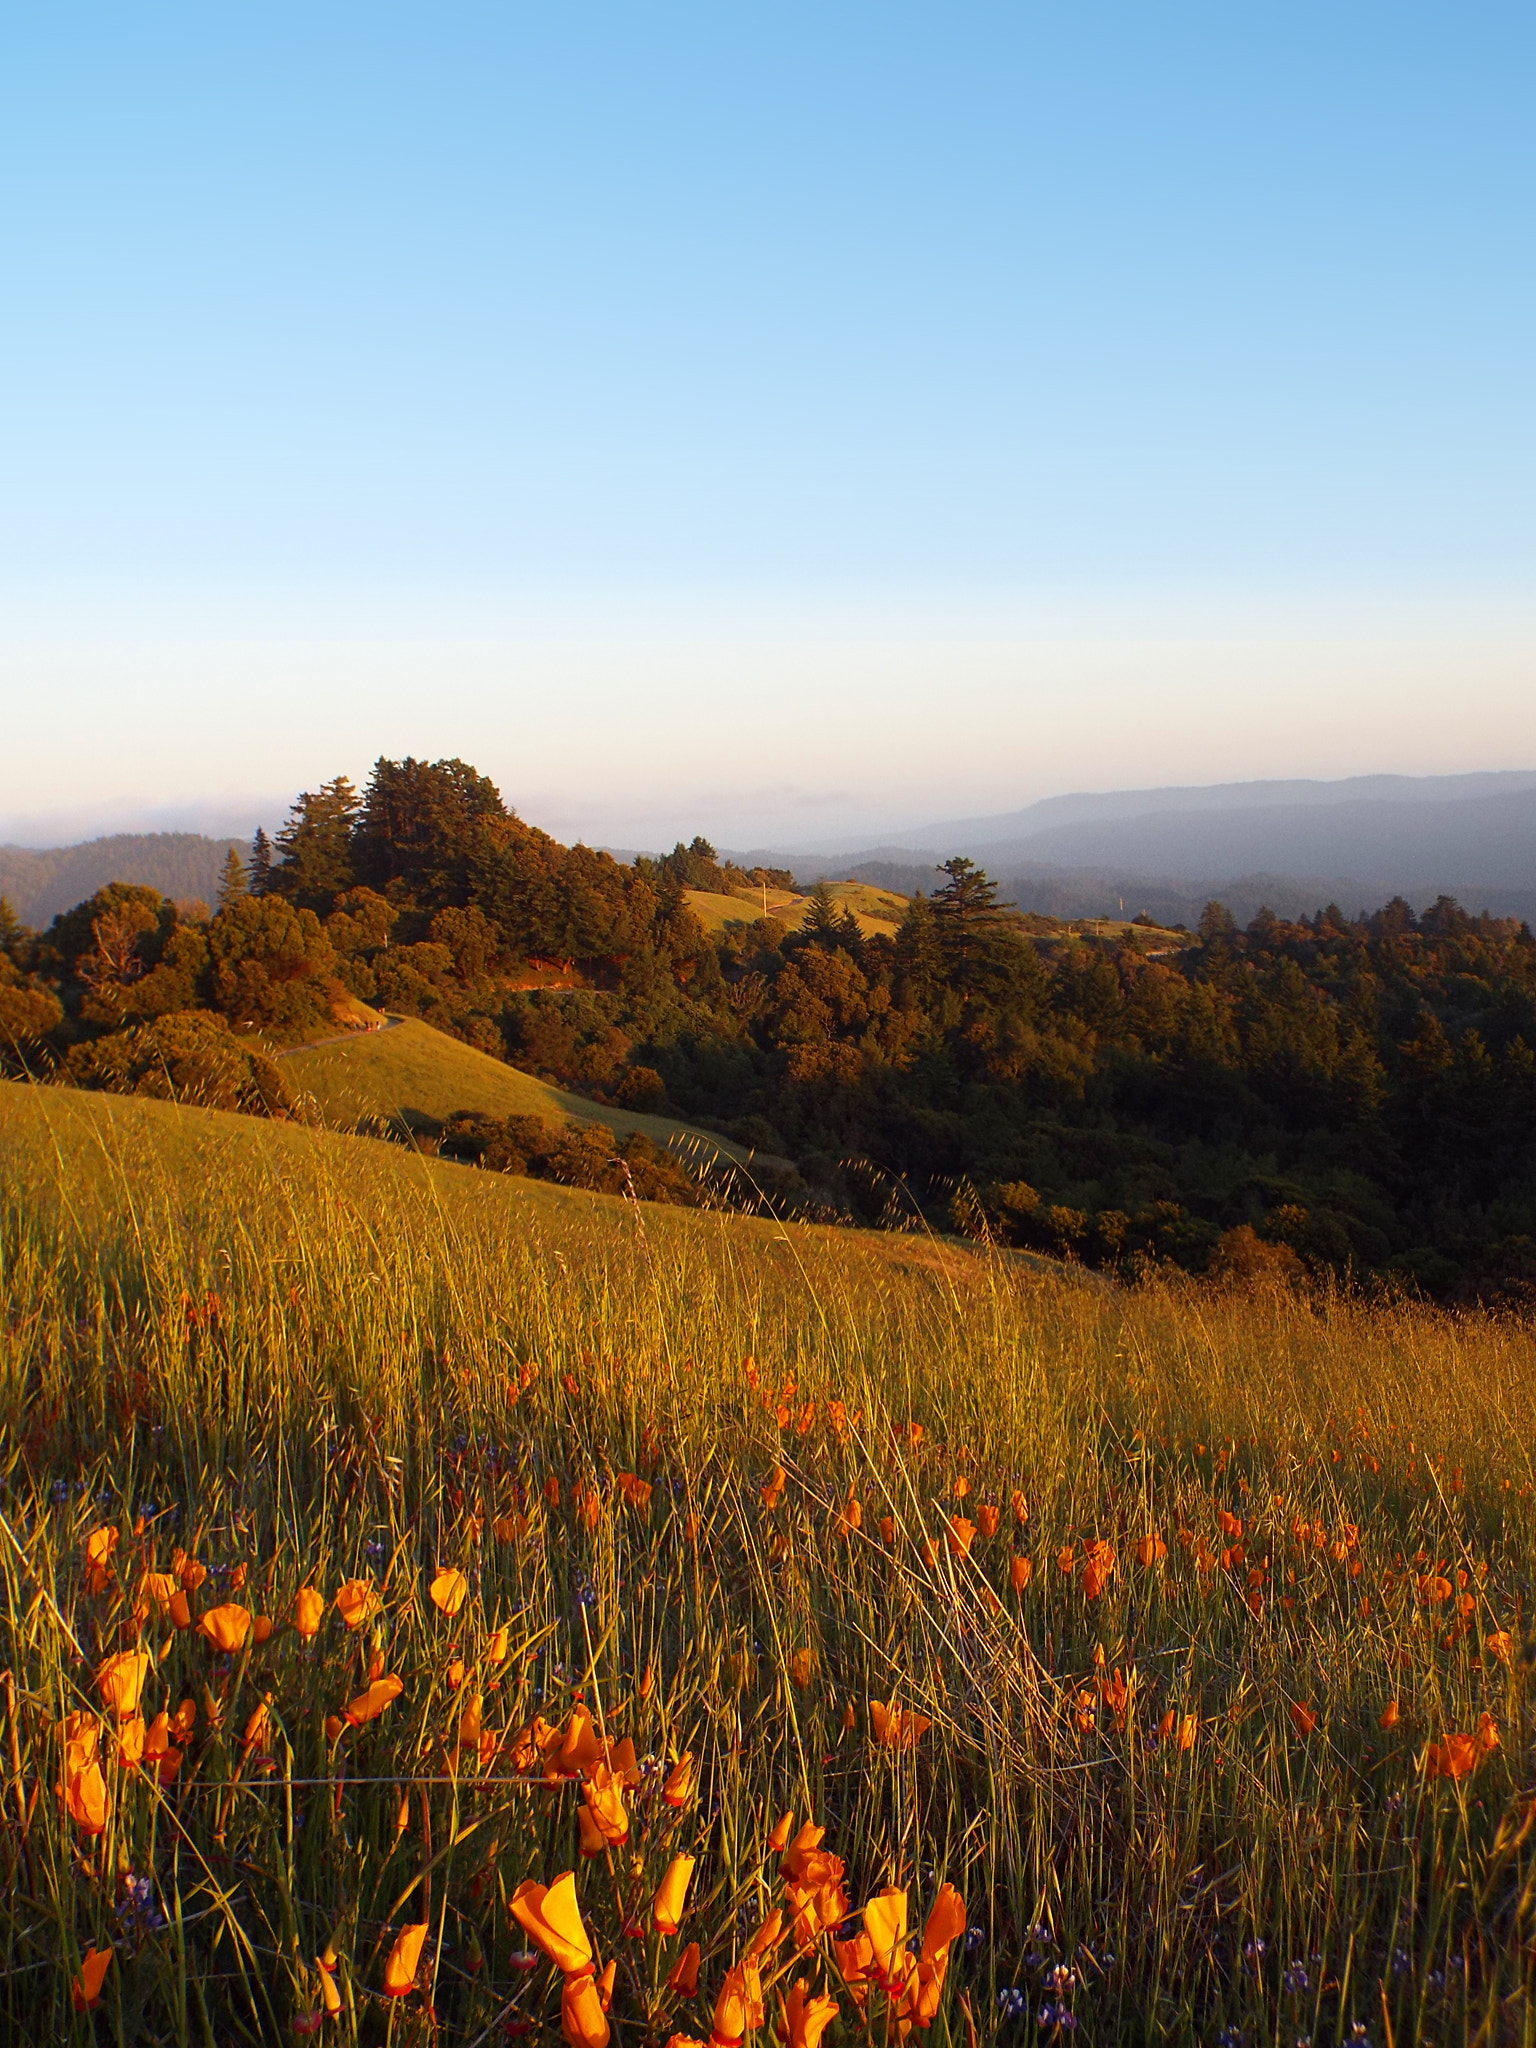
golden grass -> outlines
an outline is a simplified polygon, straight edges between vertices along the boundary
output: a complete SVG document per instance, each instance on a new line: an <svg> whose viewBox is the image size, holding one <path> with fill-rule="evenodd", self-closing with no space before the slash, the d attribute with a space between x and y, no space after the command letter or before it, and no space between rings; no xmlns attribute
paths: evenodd
<svg viewBox="0 0 1536 2048"><path fill-rule="evenodd" d="M598 1958L620 1965L611 2021L621 2042L705 2036L726 1969L783 1887L763 1839L781 1809L815 1817L846 1866L849 1926L882 1883L908 1888L915 1925L942 1881L962 1890L973 1936L954 1946L930 2038L958 2044L966 1995L983 2040L1204 2041L1531 2042L1536 1843L1529 1661L1536 1346L1524 1325L1402 1308L1098 1286L943 1247L633 1205L476 1175L363 1141L130 1101L0 1090L0 1400L6 1643L0 1661L0 1840L11 1880L0 1913L0 2023L14 2040L86 2039L68 1987L88 1943L114 1950L96 2025L122 2041L282 2041L322 2007L317 1957L334 1945L338 2040L558 2040L559 1978L522 1969L511 1892L573 1866ZM576 1697L645 1762L622 1849L576 1856L577 1780L543 1783L534 1715L563 1726ZM152 1658L144 1711L195 1702L175 1784L116 1761L93 1673L106 1654L141 1644ZM192 1612L233 1601L280 1623L267 1643L228 1654L134 1598L143 1569L171 1572L176 1548L209 1570ZM867 1986L862 2016L826 1934L787 1967L839 1999L836 2039L884 2040L892 1998ZM96 1834L61 1805L67 1713L96 1730L112 1812ZM297 1591L366 1578L376 1604L356 1634L331 1610L313 1642L286 1625ZM699 1857L678 1937L649 1932L648 1899L674 1850ZM384 1998L384 1956L407 1925L426 1926L418 1989ZM402 1689L377 1720L327 1729L376 1662ZM686 1748L699 1762L698 1798L675 1812L660 1799L661 1767ZM876 1706L897 1703L931 1722L908 1747L881 1744ZM1494 1726L1462 1778L1433 1775L1440 1743ZM666 1985L688 1938L704 1951L695 2000ZM442 1567L464 1570L468 1593L451 1618L428 1595ZM93 1592L86 1544L105 1528L117 1550Z"/></svg>
<svg viewBox="0 0 1536 2048"><path fill-rule="evenodd" d="M292 1092L313 1103L324 1123L335 1129L398 1129L434 1133L454 1110L471 1109L500 1116L529 1115L555 1125L602 1123L622 1136L641 1131L663 1147L680 1142L741 1162L751 1158L750 1149L674 1119L597 1103L542 1081L409 1017L386 1028L283 1054L280 1069Z"/></svg>

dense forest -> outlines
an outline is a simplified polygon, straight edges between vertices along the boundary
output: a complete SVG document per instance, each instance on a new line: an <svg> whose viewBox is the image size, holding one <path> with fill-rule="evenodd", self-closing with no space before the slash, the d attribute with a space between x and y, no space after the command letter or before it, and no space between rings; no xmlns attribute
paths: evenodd
<svg viewBox="0 0 1536 2048"><path fill-rule="evenodd" d="M1242 928L1215 902L1178 942L1131 929L1104 941L1007 908L983 870L956 857L931 896L914 898L895 937L870 937L820 889L799 929L754 915L710 937L684 893L788 881L784 874L724 869L704 840L631 865L533 829L466 763L380 760L362 793L342 777L300 797L277 839L228 858L215 909L115 883L34 934L0 904L0 1055L8 1071L80 1085L175 1094L271 1114L287 1108L279 1070L262 1049L315 1034L348 996L413 1016L599 1101L676 1112L795 1162L803 1210L893 1226L929 1222L1123 1271L1167 1260L1194 1271L1345 1276L1457 1300L1536 1301L1536 942L1526 924L1470 914L1446 897L1418 916L1400 899L1354 921L1333 908L1285 922L1262 910Z"/></svg>

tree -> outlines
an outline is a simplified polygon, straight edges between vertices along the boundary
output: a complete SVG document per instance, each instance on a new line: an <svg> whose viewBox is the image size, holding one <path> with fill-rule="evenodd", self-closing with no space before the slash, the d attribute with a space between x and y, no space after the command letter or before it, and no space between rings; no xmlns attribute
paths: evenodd
<svg viewBox="0 0 1536 2048"><path fill-rule="evenodd" d="M1023 942L997 900L997 884L968 857L956 856L944 863L941 870L948 878L931 899L933 926L947 979L963 1000L999 993L1009 980L1023 950Z"/></svg>
<svg viewBox="0 0 1536 2048"><path fill-rule="evenodd" d="M236 849L230 846L221 869L217 892L217 901L220 908L224 908L240 897L248 893L247 870Z"/></svg>
<svg viewBox="0 0 1536 2048"><path fill-rule="evenodd" d="M898 930L895 943L895 986L898 999L904 1008L925 1011L932 1008L942 991L944 976L944 959L938 936L932 905L926 896L919 893L911 901Z"/></svg>
<svg viewBox="0 0 1536 2048"><path fill-rule="evenodd" d="M269 888L273 864L273 854L270 840L263 829L258 827L253 837L248 875L248 893L257 896L265 894Z"/></svg>
<svg viewBox="0 0 1536 2048"><path fill-rule="evenodd" d="M248 895L219 911L209 928L214 994L219 1008L235 1022L267 1028L279 1034L295 1036L325 1020L336 963L334 950L311 910L296 908L280 896L252 897Z"/></svg>
<svg viewBox="0 0 1536 2048"><path fill-rule="evenodd" d="M347 776L338 776L317 791L300 794L278 836L279 859L263 893L275 892L317 913L327 911L336 897L353 885L352 833L359 814L359 796Z"/></svg>
<svg viewBox="0 0 1536 2048"><path fill-rule="evenodd" d="M374 765L357 819L353 851L358 879L379 892L412 902L427 914L451 906L463 907L468 901L478 864L491 857L498 843L493 827L506 825L512 817L494 784L457 757L429 763L409 757L396 763L381 757Z"/></svg>

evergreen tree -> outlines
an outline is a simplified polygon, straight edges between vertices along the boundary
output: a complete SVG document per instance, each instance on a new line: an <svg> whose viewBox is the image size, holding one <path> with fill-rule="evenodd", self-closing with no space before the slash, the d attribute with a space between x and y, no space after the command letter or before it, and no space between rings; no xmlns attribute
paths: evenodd
<svg viewBox="0 0 1536 2048"><path fill-rule="evenodd" d="M931 902L919 892L910 903L897 933L895 944L895 983L898 1000L907 1009L927 1011L933 1007L943 987L945 969Z"/></svg>
<svg viewBox="0 0 1536 2048"><path fill-rule="evenodd" d="M826 881L819 878L810 891L800 931L811 943L833 948L844 943L842 913Z"/></svg>
<svg viewBox="0 0 1536 2048"><path fill-rule="evenodd" d="M273 854L270 840L263 829L258 827L253 838L247 878L248 893L257 896L265 894L269 887L273 864Z"/></svg>
<svg viewBox="0 0 1536 2048"><path fill-rule="evenodd" d="M236 849L232 845L228 850L221 870L217 892L218 907L224 908L240 897L249 893L246 867Z"/></svg>
<svg viewBox="0 0 1536 2048"><path fill-rule="evenodd" d="M265 893L276 893L317 912L328 911L335 898L353 885L352 837L359 811L359 796L347 776L338 776L317 791L300 794L278 836L279 860L270 875Z"/></svg>
<svg viewBox="0 0 1536 2048"><path fill-rule="evenodd" d="M947 879L931 898L933 926L948 981L964 999L997 992L1009 979L1011 971L1019 965L1024 948L997 899L997 884L969 858L957 855L941 865Z"/></svg>

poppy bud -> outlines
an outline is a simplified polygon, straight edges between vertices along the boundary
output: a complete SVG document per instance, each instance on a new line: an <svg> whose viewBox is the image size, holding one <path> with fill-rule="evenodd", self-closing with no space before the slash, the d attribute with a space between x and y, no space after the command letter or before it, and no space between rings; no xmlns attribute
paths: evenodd
<svg viewBox="0 0 1536 2048"><path fill-rule="evenodd" d="M405 1926L397 1938L385 1963L384 1990L386 1996L396 1998L406 1995L414 1986L422 1949L429 1931L427 1922Z"/></svg>
<svg viewBox="0 0 1536 2048"><path fill-rule="evenodd" d="M652 1908L652 1923L657 1932L667 1935L675 1934L678 1930L691 1877L697 1859L687 1854L678 1854L672 1860L655 1895Z"/></svg>
<svg viewBox="0 0 1536 2048"><path fill-rule="evenodd" d="M692 1753L684 1751L671 1771L662 1786L662 1797L667 1804L675 1808L680 1808L689 1803L693 1796L696 1777L696 1769Z"/></svg>
<svg viewBox="0 0 1536 2048"><path fill-rule="evenodd" d="M324 1598L315 1588L307 1586L300 1590L295 1599L293 1621L296 1632L305 1640L310 1640L317 1634L323 1618L327 1604Z"/></svg>
<svg viewBox="0 0 1536 2048"><path fill-rule="evenodd" d="M691 1998L697 1990L701 1953L698 1941L691 1941L682 1951L666 1979L666 1987L682 1997Z"/></svg>
<svg viewBox="0 0 1536 2048"><path fill-rule="evenodd" d="M569 2048L606 2048L610 2038L610 2029L595 1979L589 1972L566 1977L561 2003L561 2028Z"/></svg>

